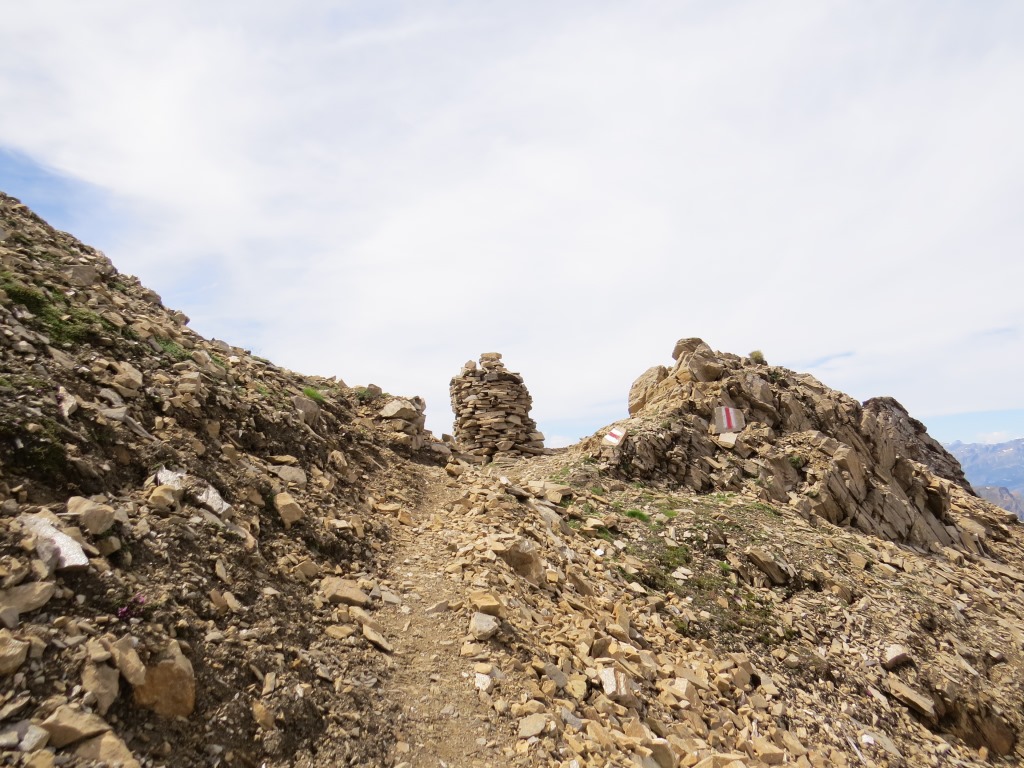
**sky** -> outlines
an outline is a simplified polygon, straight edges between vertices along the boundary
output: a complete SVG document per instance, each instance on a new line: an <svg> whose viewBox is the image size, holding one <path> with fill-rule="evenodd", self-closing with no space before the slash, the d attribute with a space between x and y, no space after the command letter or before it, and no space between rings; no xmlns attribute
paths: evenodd
<svg viewBox="0 0 1024 768"><path fill-rule="evenodd" d="M0 188L103 252L192 318L191 327L300 371L426 398L431 430L451 431L448 383L465 361L495 350L524 378L549 445L565 444L625 416L630 383L651 365L668 364L675 339L697 335L722 352L763 351L769 363L807 372L859 399L893 395L940 440L989 441L1024 437L1024 215L1024 3L997 0L621 2L239 1L41 0L5 8L0 47Z"/></svg>

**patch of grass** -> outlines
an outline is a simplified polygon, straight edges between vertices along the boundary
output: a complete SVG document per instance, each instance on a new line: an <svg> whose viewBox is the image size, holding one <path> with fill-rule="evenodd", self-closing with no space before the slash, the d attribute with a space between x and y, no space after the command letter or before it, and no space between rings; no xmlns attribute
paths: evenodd
<svg viewBox="0 0 1024 768"><path fill-rule="evenodd" d="M42 292L14 280L13 275L3 271L0 275L0 286L12 301L23 306L35 315L40 315L50 302Z"/></svg>
<svg viewBox="0 0 1024 768"><path fill-rule="evenodd" d="M303 394L310 399L320 404L325 402L324 396L314 387L305 387L303 390Z"/></svg>
<svg viewBox="0 0 1024 768"><path fill-rule="evenodd" d="M7 389L13 388L13 383L8 379L0 376L0 388L9 388Z"/></svg>
<svg viewBox="0 0 1024 768"><path fill-rule="evenodd" d="M764 355L761 350L754 350L748 354L750 359L754 364L762 365L766 365L766 360Z"/></svg>
<svg viewBox="0 0 1024 768"><path fill-rule="evenodd" d="M26 247L30 247L32 244L32 240L22 233L17 231L8 233L5 242L20 245Z"/></svg>
<svg viewBox="0 0 1024 768"><path fill-rule="evenodd" d="M68 474L69 464L66 452L55 423L44 417L37 422L42 428L41 432L29 434L20 423L0 423L0 454L10 454L3 458L9 465L20 469L29 475L50 483L62 481Z"/></svg>
<svg viewBox="0 0 1024 768"><path fill-rule="evenodd" d="M595 485L590 488L591 493L595 495L603 496L606 492L604 488L599 485Z"/></svg>
<svg viewBox="0 0 1024 768"><path fill-rule="evenodd" d="M156 337L156 342L163 352L174 360L181 362L190 358L190 354L174 341L167 339Z"/></svg>
<svg viewBox="0 0 1024 768"><path fill-rule="evenodd" d="M123 294L127 294L128 290L127 284L122 281L119 277L114 277L108 284L110 288L118 292Z"/></svg>
<svg viewBox="0 0 1024 768"><path fill-rule="evenodd" d="M211 354L210 357L212 362L216 365L226 370L228 368L227 363L223 358L215 354Z"/></svg>
<svg viewBox="0 0 1024 768"><path fill-rule="evenodd" d="M802 469L808 462L807 458L798 454L791 454L787 456L787 460L792 467L796 470Z"/></svg>
<svg viewBox="0 0 1024 768"><path fill-rule="evenodd" d="M749 507L750 509L769 513L777 517L782 517L782 513L769 504L762 502L754 502Z"/></svg>
<svg viewBox="0 0 1024 768"><path fill-rule="evenodd" d="M355 389L356 398L362 403L367 403L372 401L379 396L373 391L365 387Z"/></svg>
<svg viewBox="0 0 1024 768"><path fill-rule="evenodd" d="M692 585L695 589L701 592L716 596L723 592L730 585L721 573L706 572L696 574L688 583Z"/></svg>
<svg viewBox="0 0 1024 768"><path fill-rule="evenodd" d="M686 566L692 564L692 553L687 545L680 545L673 547L667 547L659 554L658 559L659 565L670 572L681 566Z"/></svg>
<svg viewBox="0 0 1024 768"><path fill-rule="evenodd" d="M647 523L651 522L648 514L638 509L631 509L624 512L625 516L637 520Z"/></svg>
<svg viewBox="0 0 1024 768"><path fill-rule="evenodd" d="M9 272L2 272L0 276L0 286L12 302L22 305L34 316L53 344L60 345L78 344L91 341L113 326L93 312L72 304L62 295L53 295L18 281Z"/></svg>

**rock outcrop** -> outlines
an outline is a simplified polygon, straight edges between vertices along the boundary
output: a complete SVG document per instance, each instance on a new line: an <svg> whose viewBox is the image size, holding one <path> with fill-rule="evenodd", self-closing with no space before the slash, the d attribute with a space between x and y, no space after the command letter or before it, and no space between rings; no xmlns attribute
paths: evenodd
<svg viewBox="0 0 1024 768"><path fill-rule="evenodd" d="M876 398L862 404L807 375L714 351L699 339L681 339L673 349L674 367L652 367L636 380L630 391L626 441L618 447L603 446L605 459L630 478L668 479L697 491L755 489L763 499L792 505L804 514L926 549L948 546L984 553L984 527L959 522L950 510L972 511L977 501L957 462L893 398ZM737 435L714 435L712 424L715 407L736 407L744 413L747 426Z"/></svg>
<svg viewBox="0 0 1024 768"><path fill-rule="evenodd" d="M486 460L508 456L544 454L543 436L530 416L532 400L520 374L506 370L499 353L485 353L481 356L479 368L474 361L468 361L457 376L451 380L450 390L455 419L454 436L462 452Z"/></svg>

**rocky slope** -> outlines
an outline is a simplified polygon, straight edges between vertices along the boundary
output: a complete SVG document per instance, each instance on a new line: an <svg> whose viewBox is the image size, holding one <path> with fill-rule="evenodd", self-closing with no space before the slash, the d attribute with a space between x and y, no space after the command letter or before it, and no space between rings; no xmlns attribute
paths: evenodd
<svg viewBox="0 0 1024 768"><path fill-rule="evenodd" d="M682 343L673 370L656 371L634 389L624 442L613 448L598 435L554 455L509 456L481 465L423 432L422 401L287 372L236 347L196 336L185 319L95 251L53 230L10 197L0 196L0 753L8 764L35 766L645 766L1016 765L1022 757L1024 569L1019 526L974 496L955 463L893 400L857 404L807 377ZM749 424L739 435L708 435L710 407L743 407Z"/></svg>
<svg viewBox="0 0 1024 768"><path fill-rule="evenodd" d="M34 766L51 761L33 746L59 747L59 753L115 761L132 753L168 765L324 764L337 760L385 761L394 741L382 715L395 705L359 681L385 664L373 631L349 622L348 604L364 605L381 594L377 581L398 504L412 504L414 481L415 467L393 453L414 448L416 402L388 400L375 388L348 389L341 381L298 376L226 343L203 340L187 328L187 317L163 307L158 296L116 270L103 255L52 229L13 199L0 196L0 496L3 508L0 570L2 633L4 750L19 744Z"/></svg>
<svg viewBox="0 0 1024 768"><path fill-rule="evenodd" d="M976 491L980 497L1016 515L1019 520L1024 520L1024 497L1018 492L1011 491L1005 487L989 486L979 486Z"/></svg>

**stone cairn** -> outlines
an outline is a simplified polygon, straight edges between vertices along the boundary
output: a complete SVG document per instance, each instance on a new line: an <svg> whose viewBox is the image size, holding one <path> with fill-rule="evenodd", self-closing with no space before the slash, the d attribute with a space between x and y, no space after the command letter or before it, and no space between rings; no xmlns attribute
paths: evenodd
<svg viewBox="0 0 1024 768"><path fill-rule="evenodd" d="M485 462L504 455L543 454L545 450L543 443L544 437L529 414L532 401L520 375L507 370L501 360L501 353L482 353L479 367L472 359L464 365L459 375L451 380L450 391L453 410L455 414L455 439L465 454L479 457Z"/></svg>

